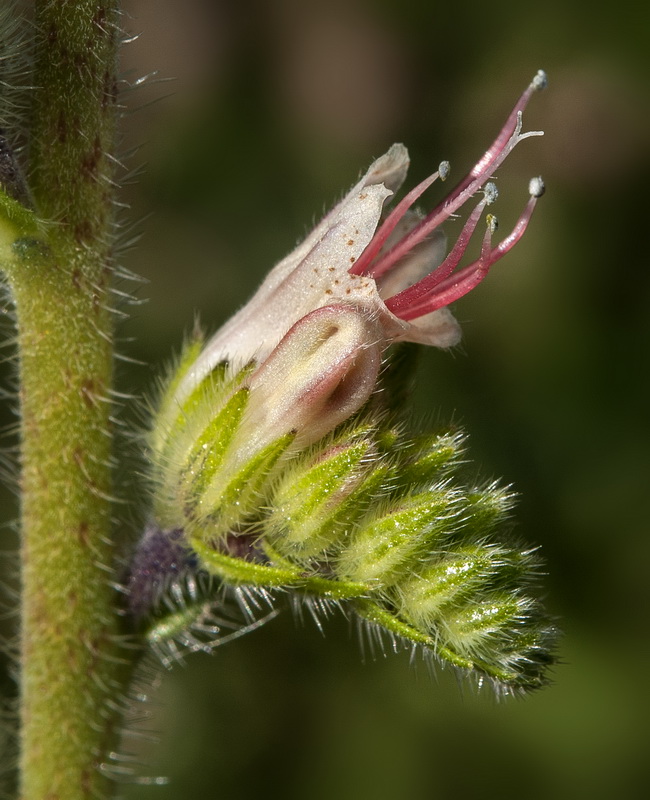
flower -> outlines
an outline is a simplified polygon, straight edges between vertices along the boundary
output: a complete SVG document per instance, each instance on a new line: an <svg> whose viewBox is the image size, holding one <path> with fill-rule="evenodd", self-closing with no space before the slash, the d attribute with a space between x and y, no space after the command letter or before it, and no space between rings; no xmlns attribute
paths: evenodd
<svg viewBox="0 0 650 800"><path fill-rule="evenodd" d="M263 363L296 322L316 309L339 305L353 308L379 326L381 347L401 340L447 348L459 343L461 330L447 307L482 282L491 267L521 239L544 187L541 177L532 179L529 186L530 199L510 234L495 246L492 239L497 226L495 216L489 215L479 258L461 270L456 270L486 207L497 199L496 185L489 180L520 140L543 133L538 131L522 133L522 114L532 94L546 86L546 74L540 70L520 97L491 147L442 203L422 218L410 208L437 179L445 180L449 173L449 162L441 162L438 170L410 191L382 221L386 201L398 191L406 176L410 158L404 145L396 144L372 164L363 177L293 252L273 268L251 300L211 338L177 390L180 401L220 362L227 361ZM440 227L481 189L483 193L446 258L445 239Z"/></svg>
<svg viewBox="0 0 650 800"><path fill-rule="evenodd" d="M532 591L539 566L532 550L494 538L493 533L506 523L513 495L499 484L467 485L459 474L464 438L453 430L408 440L394 402L405 380L404 360L383 357L394 342L416 342L448 349L460 340L460 328L447 307L481 282L492 266L521 239L544 187L540 177L529 182L530 198L510 234L495 245L496 218L488 213L479 257L464 267L460 263L484 212L499 194L491 177L519 141L540 132L522 133L522 113L533 93L547 83L541 70L519 99L491 147L445 200L426 216L411 207L435 181L449 176L447 161L386 213L385 204L405 180L409 159L404 145L393 145L291 254L271 271L253 298L208 341L190 342L161 395L149 439L153 500L150 519L133 560L127 587L131 615L147 627L148 641L169 661L178 643L190 649L212 649L210 611L231 588L250 624L261 601L271 604L276 593L290 591L315 614L345 601L368 631L372 642L383 634L494 684L504 694L543 686L552 657L555 628ZM478 192L479 197L447 255L441 226Z"/></svg>
<svg viewBox="0 0 650 800"><path fill-rule="evenodd" d="M394 342L416 342L446 348L458 343L461 329L447 307L482 281L492 265L515 245L525 231L544 183L538 177L529 182L530 199L510 234L497 244L492 243L497 219L489 213L479 257L464 268L457 269L485 209L497 200L497 187L489 179L521 140L539 132L522 133L522 113L533 93L547 84L545 74L540 71L522 94L490 148L445 200L425 217L414 212L411 207L430 185L449 176L448 162L412 190L385 216L384 205L405 180L409 160L405 146L397 144L373 163L361 180L290 255L274 268L248 303L206 343L192 348L169 383L152 430L151 454L161 476L154 501L158 521L168 529L201 530L204 536L221 539L256 515L257 509L280 464L321 439L364 407L376 388L385 349ZM480 196L447 256L441 226L478 191Z"/></svg>

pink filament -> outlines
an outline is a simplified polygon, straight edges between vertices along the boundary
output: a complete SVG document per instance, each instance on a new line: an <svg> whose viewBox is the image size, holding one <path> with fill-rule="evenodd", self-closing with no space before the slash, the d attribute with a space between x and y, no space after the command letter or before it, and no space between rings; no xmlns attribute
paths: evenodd
<svg viewBox="0 0 650 800"><path fill-rule="evenodd" d="M394 302L405 292L401 293L386 301L387 308L398 317L406 321L423 316L458 300L478 285L486 276L491 266L514 247L522 237L528 225L538 198L532 195L510 234L495 247L491 248L491 230L489 226L484 238L480 258L457 273L439 281L433 290L421 302L414 302L407 306L403 304L399 305Z"/></svg>
<svg viewBox="0 0 650 800"><path fill-rule="evenodd" d="M440 204L383 256L377 257L388 238L408 209L439 176L438 171L415 187L395 208L383 223L364 252L350 270L350 274L363 274L378 279L387 272L403 257L460 208L494 173L521 139L530 134L521 134L522 114L538 85L533 80L518 100L493 143L469 173ZM386 305L401 317L403 310L415 308L427 303L426 297L435 287L439 287L457 266L472 234L485 204L483 199L474 210L464 227L453 249L439 267L419 282L389 300ZM486 272L490 265L507 250L499 250L499 254L488 265ZM476 263L468 268L475 272L477 268ZM464 270L453 281L468 273Z"/></svg>
<svg viewBox="0 0 650 800"><path fill-rule="evenodd" d="M464 226L455 244L443 262L423 279L399 293L390 298L386 304L394 314L401 316L400 311L407 308L418 305L438 284L450 275L459 263L472 236L487 202L484 196L474 209Z"/></svg>
<svg viewBox="0 0 650 800"><path fill-rule="evenodd" d="M349 274L367 274L377 278L387 270L380 272L374 266L370 266L371 262L379 252L390 235L406 212L419 198L439 177L439 172L437 171L419 184L406 195L393 210L385 220L353 267L349 270Z"/></svg>

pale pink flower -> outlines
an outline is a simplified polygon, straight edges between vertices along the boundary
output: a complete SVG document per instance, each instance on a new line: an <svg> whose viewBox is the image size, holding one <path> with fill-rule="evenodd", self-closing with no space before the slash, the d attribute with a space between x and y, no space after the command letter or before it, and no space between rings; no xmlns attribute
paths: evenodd
<svg viewBox="0 0 650 800"><path fill-rule="evenodd" d="M334 340L341 343L344 363L353 364L352 350L362 353L367 386L355 385L354 397L357 408L370 394L377 378L376 359L391 342L407 341L448 348L460 341L460 327L447 307L483 281L491 266L520 241L544 186L540 177L530 180L529 200L511 232L497 244L492 242L497 220L489 213L478 259L458 270L461 259L486 207L496 200L497 189L490 179L519 141L542 132L522 133L522 114L532 94L546 85L546 76L541 70L522 94L490 148L467 175L434 210L422 217L410 208L436 180L448 177L449 164L443 161L437 171L413 189L386 215L384 204L397 191L406 177L409 161L407 149L399 143L374 162L364 176L292 253L273 268L251 300L210 339L178 390L179 403L219 362L228 361L241 365L253 360L260 366L250 383L260 387L272 369L285 362L291 346L284 337L305 337L319 324L296 324L324 307L342 324ZM476 194L481 194L449 252L445 257L446 241L440 227ZM310 342L294 343L293 348L308 353ZM331 347L319 349L339 363ZM327 365L313 363L311 368L329 373ZM360 330L366 332L367 341L358 339ZM281 394L282 380L273 391ZM354 322L354 313L364 318Z"/></svg>

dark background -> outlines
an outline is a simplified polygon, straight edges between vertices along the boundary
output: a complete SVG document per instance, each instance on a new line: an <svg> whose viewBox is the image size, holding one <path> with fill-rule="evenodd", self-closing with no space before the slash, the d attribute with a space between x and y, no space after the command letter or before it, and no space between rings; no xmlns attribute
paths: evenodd
<svg viewBox="0 0 650 800"><path fill-rule="evenodd" d="M208 657L194 656L164 679L150 725L160 732L160 746L143 748L144 774L170 776L169 787L125 787L127 800L279 797L285 800L393 800L397 798L641 798L648 786L648 630L648 370L650 265L646 249L649 180L648 45L650 14L645 6L622 2L603 11L577 3L512 3L336 0L248 2L195 0L133 0L125 4L125 28L143 36L124 50L125 77L131 82L156 69L159 76L124 95L129 111L123 123L125 162L143 169L121 195L132 207L122 218L144 236L120 260L150 283L136 292L147 299L120 328L122 353L147 365L119 367L120 390L142 394L193 323L194 311L213 330L244 302L258 282L371 161L395 141L405 141L412 155L411 186L448 157L457 180L488 145L522 89L540 66L549 73L549 90L535 97L525 118L526 129L544 128L547 136L522 143L500 174L498 214L506 232L525 203L528 177L542 173L549 188L522 243L496 267L488 281L454 308L465 329L462 347L453 352L427 351L421 366L413 424L454 419L470 433L470 455L484 476L501 476L521 493L517 531L530 545L540 544L547 566L546 599L564 631L554 685L524 700L498 702L440 669L432 680L422 662L412 667L406 654L362 660L353 624L332 618L323 638L311 623L296 623L289 612Z"/></svg>

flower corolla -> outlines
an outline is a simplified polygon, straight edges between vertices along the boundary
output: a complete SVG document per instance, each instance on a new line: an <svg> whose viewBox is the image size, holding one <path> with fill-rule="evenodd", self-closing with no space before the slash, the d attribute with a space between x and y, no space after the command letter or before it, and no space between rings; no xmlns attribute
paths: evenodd
<svg viewBox="0 0 650 800"><path fill-rule="evenodd" d="M273 268L251 300L218 331L207 344L177 390L180 402L221 362L262 364L298 321L318 308L340 306L364 316L374 337L364 345L383 348L394 342L405 341L447 348L460 342L460 327L447 307L483 281L491 266L517 243L526 229L537 200L545 190L541 178L533 178L529 185L530 199L510 234L495 245L492 238L497 226L496 217L488 214L479 258L463 268L457 269L486 207L495 201L498 193L491 177L518 143L527 137L541 135L541 131L522 132L522 114L532 94L546 85L546 75L540 70L520 97L495 140L476 165L434 210L423 216L410 208L437 179L446 180L450 163L442 161L438 170L410 191L388 215L385 211L386 203L403 184L409 164L408 152L402 144L394 144L386 154L376 160L349 193L330 211L295 250ZM481 195L447 256L445 237L440 227L477 193Z"/></svg>

